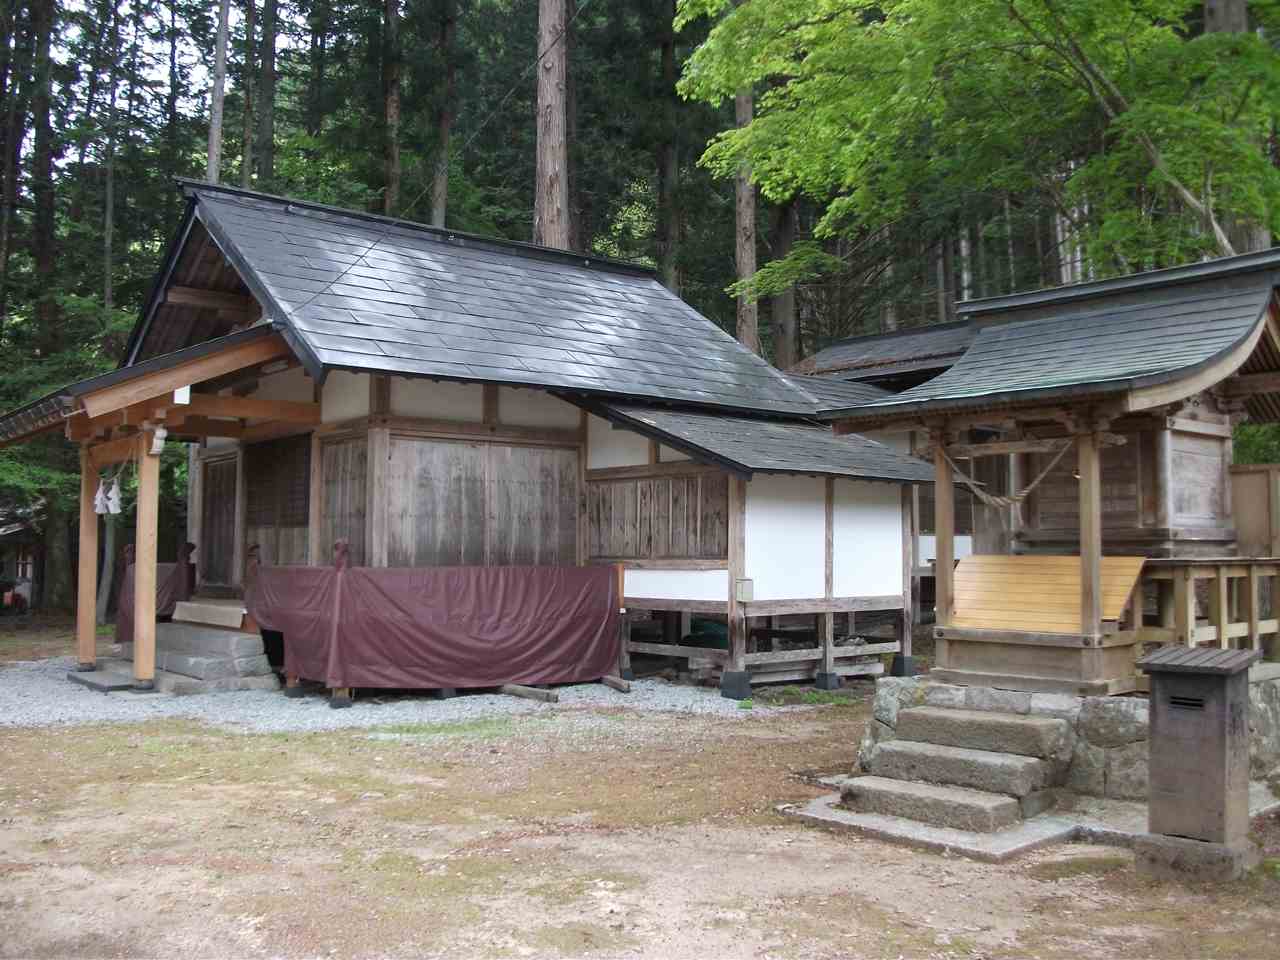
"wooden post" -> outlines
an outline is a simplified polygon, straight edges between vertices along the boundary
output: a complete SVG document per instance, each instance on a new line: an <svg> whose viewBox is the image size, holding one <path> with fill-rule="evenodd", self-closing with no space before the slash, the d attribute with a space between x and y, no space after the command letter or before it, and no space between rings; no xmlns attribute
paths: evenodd
<svg viewBox="0 0 1280 960"><path fill-rule="evenodd" d="M1280 557L1280 469L1273 468L1267 471L1269 528L1270 540L1270 557Z"/></svg>
<svg viewBox="0 0 1280 960"><path fill-rule="evenodd" d="M834 654L834 635L835 613L825 612L818 615L817 628L818 638L822 651L821 660L815 678L815 685L820 689L839 689L841 678L835 673ZM824 490L825 508L824 587L824 597L830 600L834 595L834 478L826 477Z"/></svg>
<svg viewBox="0 0 1280 960"><path fill-rule="evenodd" d="M155 657L159 470L161 457L151 453L152 434L144 430L137 438L138 487L136 509L134 588L134 688L144 690L154 689Z"/></svg>
<svg viewBox="0 0 1280 960"><path fill-rule="evenodd" d="M238 587L242 586L246 560L247 540L247 489L245 469L245 444L241 441L237 441L235 502L234 508L233 557L231 573L232 585Z"/></svg>
<svg viewBox="0 0 1280 960"><path fill-rule="evenodd" d="M1231 620L1229 610L1230 589L1225 566L1219 564L1211 587L1212 619L1216 634L1219 647L1224 649L1229 647L1228 627Z"/></svg>
<svg viewBox="0 0 1280 960"><path fill-rule="evenodd" d="M324 503L323 468L323 446L319 432L313 432L311 438L309 472L308 533L308 556L310 565L319 566L324 563L326 548L322 535L323 531Z"/></svg>
<svg viewBox="0 0 1280 960"><path fill-rule="evenodd" d="M747 633L748 627L743 607L738 598L738 581L743 578L745 569L745 506L747 491L747 481L739 475L731 475L729 479L727 564L728 568L727 624L728 630L728 660L722 673L721 688L722 695L735 699L743 699L750 696L750 682L745 663Z"/></svg>
<svg viewBox="0 0 1280 960"><path fill-rule="evenodd" d="M947 437L945 429L933 430L935 481L935 528L936 550L935 575L935 624L945 626L950 623L954 612L954 539L955 511L953 474L943 452ZM944 668L949 665L947 642L940 638L935 641L935 658L937 667Z"/></svg>
<svg viewBox="0 0 1280 960"><path fill-rule="evenodd" d="M1098 438L1094 432L1078 436L1079 508L1080 522L1081 602L1081 634L1093 638L1101 637L1101 477Z"/></svg>
<svg viewBox="0 0 1280 960"><path fill-rule="evenodd" d="M81 471L76 632L77 642L77 671L91 671L96 669L96 605L98 562L98 539L99 521L93 505L100 476L93 464L87 446L82 446L80 452ZM114 558L108 558L108 562L114 562Z"/></svg>
<svg viewBox="0 0 1280 960"><path fill-rule="evenodd" d="M1243 599L1248 627L1247 642L1247 647L1251 649L1262 649L1259 625L1260 619L1260 579L1256 564L1250 564L1248 568L1248 576L1244 578Z"/></svg>
<svg viewBox="0 0 1280 960"><path fill-rule="evenodd" d="M1172 489L1173 485L1172 470L1172 432L1166 427L1155 432L1156 446L1155 455L1156 521L1156 527L1162 530L1161 536L1168 538L1173 522Z"/></svg>
<svg viewBox="0 0 1280 960"><path fill-rule="evenodd" d="M1176 629L1174 580L1161 580L1155 581L1159 614L1159 627L1171 629Z"/></svg>
<svg viewBox="0 0 1280 960"><path fill-rule="evenodd" d="M902 487L903 547L903 604L899 658L905 673L915 673L911 663L913 632L916 621L914 591L918 537L916 526L917 488L915 484Z"/></svg>
<svg viewBox="0 0 1280 960"><path fill-rule="evenodd" d="M388 563L388 512L389 508L388 479L390 452L390 431L384 425L368 429L367 447L366 538L364 564L373 567L386 567Z"/></svg>
<svg viewBox="0 0 1280 960"><path fill-rule="evenodd" d="M1195 646L1196 612L1196 600L1195 581L1190 568L1175 569L1174 592L1174 615L1177 641L1187 646Z"/></svg>

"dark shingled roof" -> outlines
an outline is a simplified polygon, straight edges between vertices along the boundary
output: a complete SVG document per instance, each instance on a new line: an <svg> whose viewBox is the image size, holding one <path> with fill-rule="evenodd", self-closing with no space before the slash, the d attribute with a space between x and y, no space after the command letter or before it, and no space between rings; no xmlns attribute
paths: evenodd
<svg viewBox="0 0 1280 960"><path fill-rule="evenodd" d="M1244 341L1255 331L1272 301L1274 285L1280 280L1280 250L1268 254L1230 258L1186 268L963 304L977 330L973 343L955 364L932 380L898 394L823 416L870 423L935 412L1113 394L1179 379L1216 360Z"/></svg>
<svg viewBox="0 0 1280 960"><path fill-rule="evenodd" d="M196 204L196 214L314 376L334 368L458 380L521 384L584 393L617 395L785 415L810 415L820 408L817 400L662 286L650 271L522 244L495 242L402 222L189 182L183 185Z"/></svg>
<svg viewBox="0 0 1280 960"><path fill-rule="evenodd" d="M602 415L621 426L628 427L697 457L711 459L737 472L827 475L874 480L933 483L934 469L924 461L898 452L887 445L856 435L837 436L827 427L801 423L784 423L715 414L609 403L596 408Z"/></svg>
<svg viewBox="0 0 1280 960"><path fill-rule="evenodd" d="M817 374L834 374L846 379L864 379L885 377L908 373L946 368L962 354L973 339L974 330L967 320L897 331L891 333L854 337L839 341L821 350L802 365Z"/></svg>
<svg viewBox="0 0 1280 960"><path fill-rule="evenodd" d="M1173 673L1191 673L1229 675L1242 672L1262 657L1263 651L1255 649L1230 649L1187 647L1172 645L1162 647L1138 660L1135 666L1148 673L1168 672Z"/></svg>
<svg viewBox="0 0 1280 960"><path fill-rule="evenodd" d="M809 393L818 398L824 408L839 408L867 402L892 395L889 391L873 385L855 381L843 380L832 376L814 375L790 375L791 380Z"/></svg>

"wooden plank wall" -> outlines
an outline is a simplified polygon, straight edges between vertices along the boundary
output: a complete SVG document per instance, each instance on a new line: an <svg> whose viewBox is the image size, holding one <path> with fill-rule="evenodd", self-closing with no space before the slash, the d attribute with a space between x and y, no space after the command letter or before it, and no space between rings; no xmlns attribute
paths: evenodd
<svg viewBox="0 0 1280 960"><path fill-rule="evenodd" d="M388 527L387 563L391 566L479 565L574 565L577 561L577 515L579 456L577 448L393 436L390 441L387 493Z"/></svg>
<svg viewBox="0 0 1280 960"><path fill-rule="evenodd" d="M278 565L306 564L309 558L309 542L308 535L311 439L307 434L247 445L244 449L245 483L246 545L259 544L263 563Z"/></svg>
<svg viewBox="0 0 1280 960"><path fill-rule="evenodd" d="M220 585L231 585L235 546L235 513L237 478L237 458L233 455L225 458L206 461L202 464L201 539L199 546L199 572L202 583Z"/></svg>
<svg viewBox="0 0 1280 960"><path fill-rule="evenodd" d="M726 473L701 471L683 475L587 480L588 554L593 561L675 558L726 560L728 552L728 477Z"/></svg>
<svg viewBox="0 0 1280 960"><path fill-rule="evenodd" d="M322 455L321 487L323 508L321 512L321 562L329 563L332 553L332 544L339 539L347 539L350 549L350 562L353 566L365 564L367 464L367 439L363 436L323 440L321 445Z"/></svg>

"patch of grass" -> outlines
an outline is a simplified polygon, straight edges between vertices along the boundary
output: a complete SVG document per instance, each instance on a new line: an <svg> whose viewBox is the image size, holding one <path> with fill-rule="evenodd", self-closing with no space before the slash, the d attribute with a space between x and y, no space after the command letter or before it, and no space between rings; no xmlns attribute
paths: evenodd
<svg viewBox="0 0 1280 960"><path fill-rule="evenodd" d="M754 707L754 702L752 698L745 698L745 699L738 701L737 708L740 710L752 710Z"/></svg>
<svg viewBox="0 0 1280 960"><path fill-rule="evenodd" d="M846 688L839 690L826 690L788 685L760 690L756 693L756 699L771 705L793 706L797 705L816 706L849 706L858 703L866 698L866 691L855 688Z"/></svg>
<svg viewBox="0 0 1280 960"><path fill-rule="evenodd" d="M623 932L600 924L579 921L564 924L543 926L532 931L528 938L530 945L554 955L563 956L575 956L606 951L615 953L634 944L634 939Z"/></svg>
<svg viewBox="0 0 1280 960"><path fill-rule="evenodd" d="M1039 880L1054 881L1083 876L1103 876L1128 867L1132 859L1124 854L1087 856L1041 862L1032 866L1027 870L1031 876Z"/></svg>
<svg viewBox="0 0 1280 960"><path fill-rule="evenodd" d="M413 737L464 737L474 739L483 739L505 736L511 733L514 725L512 717L492 717L472 720L434 723L411 723L393 724L375 727L366 732L372 733L391 734Z"/></svg>
<svg viewBox="0 0 1280 960"><path fill-rule="evenodd" d="M642 885L643 881L638 876L622 873L608 872L606 873L574 873L536 884L527 890L528 894L545 901L550 905L572 905L586 898L592 890L604 887L613 892L635 889Z"/></svg>

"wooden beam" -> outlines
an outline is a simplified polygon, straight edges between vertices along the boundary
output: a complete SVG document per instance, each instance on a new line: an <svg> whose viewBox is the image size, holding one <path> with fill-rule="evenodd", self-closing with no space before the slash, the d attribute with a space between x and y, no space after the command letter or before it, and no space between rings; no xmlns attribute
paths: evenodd
<svg viewBox="0 0 1280 960"><path fill-rule="evenodd" d="M1237 374L1223 381L1220 387L1226 397L1240 398L1269 393L1280 393L1280 372L1266 372L1251 374Z"/></svg>
<svg viewBox="0 0 1280 960"><path fill-rule="evenodd" d="M94 509L94 501L99 481L99 474L86 447L80 449L80 465L81 469L76 629L78 666L82 670L93 670L96 665L96 604L98 565L98 541L99 521ZM115 558L108 558L108 562L113 562Z"/></svg>
<svg viewBox="0 0 1280 960"><path fill-rule="evenodd" d="M391 379L389 375L381 374L371 374L369 378L369 415L382 416L389 415L391 411ZM320 423L318 416L314 423Z"/></svg>
<svg viewBox="0 0 1280 960"><path fill-rule="evenodd" d="M1056 453L1072 443L1071 437L1061 438L1039 439L1033 438L1009 441L997 441L973 444L953 444L946 446L947 453L952 459L1027 453ZM1111 433L1103 433L1099 435L1100 445L1123 445L1128 442L1126 437Z"/></svg>
<svg viewBox="0 0 1280 960"><path fill-rule="evenodd" d="M176 410L186 409L189 414L213 417L222 417L284 421L308 425L318 425L321 421L321 408L319 403L279 401L244 397L192 393L188 405L169 404L167 409Z"/></svg>
<svg viewBox="0 0 1280 960"><path fill-rule="evenodd" d="M1100 636L1102 631L1101 616L1101 526L1102 522L1101 499L1101 476L1098 437L1090 433L1081 435L1077 440L1079 483L1080 546L1081 580L1081 634L1092 637Z"/></svg>
<svg viewBox="0 0 1280 960"><path fill-rule="evenodd" d="M592 481L630 479L647 479L659 477L692 476L707 474L720 474L725 472L722 467L689 461L672 461L655 464L591 469L585 470L585 480Z"/></svg>
<svg viewBox="0 0 1280 960"><path fill-rule="evenodd" d="M90 417L96 417L119 410L150 399L163 396L181 387L191 385L291 354L282 337L276 334L187 361L167 369L155 371L82 396L82 404Z"/></svg>
<svg viewBox="0 0 1280 960"><path fill-rule="evenodd" d="M226 312L239 313L248 315L256 312L256 303L252 297L232 292L208 290L187 286L175 285L166 290L165 303L169 305L193 307L201 309L213 309Z"/></svg>
<svg viewBox="0 0 1280 960"><path fill-rule="evenodd" d="M496 424L490 425L457 421L375 416L357 424L350 421L323 425L324 432L341 432L366 422L370 429L383 427L398 435L432 438L473 440L479 438L513 441L519 443L553 445L578 448L581 444L581 436L577 428L567 429Z"/></svg>
<svg viewBox="0 0 1280 960"><path fill-rule="evenodd" d="M109 465L133 459L137 452L137 440L135 435L88 446L89 454L94 469L100 469Z"/></svg>
<svg viewBox="0 0 1280 960"><path fill-rule="evenodd" d="M138 461L138 489L136 507L133 646L134 656L134 687L140 689L152 689L154 685L155 663L158 513L160 456L151 454L151 435L144 432L134 439Z"/></svg>

